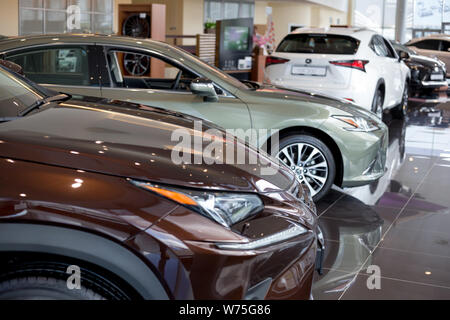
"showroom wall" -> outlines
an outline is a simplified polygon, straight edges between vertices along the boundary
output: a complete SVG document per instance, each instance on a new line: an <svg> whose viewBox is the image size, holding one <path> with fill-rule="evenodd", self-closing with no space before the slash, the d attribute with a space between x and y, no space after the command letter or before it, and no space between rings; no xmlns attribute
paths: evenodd
<svg viewBox="0 0 450 320"><path fill-rule="evenodd" d="M2 8L0 12L0 34L7 36L17 36L19 33L19 0L1 0ZM113 29L115 33L117 30L117 26L118 4L127 4L132 3L132 0L114 0L113 21Z"/></svg>
<svg viewBox="0 0 450 320"><path fill-rule="evenodd" d="M19 13L18 4L18 0L2 0L2 9L0 12L0 34L7 36L13 36L18 35L18 17Z"/></svg>
<svg viewBox="0 0 450 320"><path fill-rule="evenodd" d="M146 4L157 3L166 5L166 35L195 35L199 33L203 33L203 8L204 0L122 0L123 2L137 4ZM179 44L187 45L191 45L195 44L195 39L183 39L182 41L178 41Z"/></svg>
<svg viewBox="0 0 450 320"><path fill-rule="evenodd" d="M198 3L203 3L203 0L133 0L129 3L138 4L149 4L153 3L158 4L166 4L166 35L178 35L189 34L184 31L184 15L183 10L187 7L183 4L186 2L196 2L194 3L189 3L189 6L193 5L198 7ZM202 30L197 32L197 33L202 32Z"/></svg>
<svg viewBox="0 0 450 320"><path fill-rule="evenodd" d="M272 7L272 11L275 33L275 39L277 44L289 31L289 27L291 24L295 24L314 27L326 27L332 24L347 24L347 11L343 11L322 5L318 5L304 1L300 2L285 2L263 1L256 0L255 5L255 24L265 24L267 20L266 11L266 7Z"/></svg>
<svg viewBox="0 0 450 320"><path fill-rule="evenodd" d="M189 35L195 35L204 32L203 21L204 18L203 13L204 0L183 0L182 9L182 34ZM184 39L183 42L184 45L195 45L195 39Z"/></svg>
<svg viewBox="0 0 450 320"><path fill-rule="evenodd" d="M117 32L118 28L118 8L119 4L131 4L132 2L132 0L115 0L114 6L114 10L113 15L114 16L113 21L113 28L114 32Z"/></svg>
<svg viewBox="0 0 450 320"><path fill-rule="evenodd" d="M305 1L298 2L288 1L265 1L255 0L255 24L265 24L267 20L266 11L267 6L272 7L276 41L279 41L288 33L290 24L299 24L307 26L325 27L332 23L334 24L339 23L343 24L347 22L347 12L327 6L331 3L326 0L314 1L322 4ZM204 14L203 10L204 6L204 0L114 0L113 21L113 31L117 33L117 22L118 8L119 4L165 3L167 12L166 21L167 22L166 31L167 35L193 35L203 32ZM2 9L0 12L0 34L11 36L18 35L19 31L19 0L2 0ZM194 43L195 39L184 39L183 44L188 45ZM341 0L336 3L338 8L342 7L342 3L348 0Z"/></svg>

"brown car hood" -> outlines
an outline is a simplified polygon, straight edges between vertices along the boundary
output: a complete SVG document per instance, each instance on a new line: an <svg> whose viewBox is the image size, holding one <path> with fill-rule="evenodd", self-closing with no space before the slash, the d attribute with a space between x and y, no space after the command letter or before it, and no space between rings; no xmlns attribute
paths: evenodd
<svg viewBox="0 0 450 320"><path fill-rule="evenodd" d="M179 129L189 132L191 138L205 135L205 131L212 128L220 129L203 121L203 130L194 130L194 122L197 118L163 109L155 108L115 101L89 101L73 99L49 106L37 113L15 120L0 125L0 156L5 158L25 160L81 170L180 186L234 191L257 192L270 192L288 189L294 179L293 174L284 167L279 167L269 158L264 155L266 161L270 161L273 168L278 168L278 174L269 176L263 175L258 165L213 164L197 164L175 165L171 157L173 148L180 142L171 140L173 131ZM246 155L258 153L256 149L245 146L237 140L233 139L234 146L244 147Z"/></svg>

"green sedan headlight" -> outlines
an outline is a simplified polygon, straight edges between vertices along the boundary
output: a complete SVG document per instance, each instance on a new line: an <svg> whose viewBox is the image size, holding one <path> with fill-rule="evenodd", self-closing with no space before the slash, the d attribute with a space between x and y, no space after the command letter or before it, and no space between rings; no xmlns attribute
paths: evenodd
<svg viewBox="0 0 450 320"><path fill-rule="evenodd" d="M342 128L345 130L349 131L368 132L375 131L380 129L376 121L369 119L360 117L348 116L333 116L333 118L337 119L347 124L347 126Z"/></svg>
<svg viewBox="0 0 450 320"><path fill-rule="evenodd" d="M141 188L155 193L172 200L197 212L219 223L225 227L229 228L233 225L250 217L261 211L264 207L262 200L256 195L252 194L202 191L183 189L158 185L129 179L131 183Z"/></svg>

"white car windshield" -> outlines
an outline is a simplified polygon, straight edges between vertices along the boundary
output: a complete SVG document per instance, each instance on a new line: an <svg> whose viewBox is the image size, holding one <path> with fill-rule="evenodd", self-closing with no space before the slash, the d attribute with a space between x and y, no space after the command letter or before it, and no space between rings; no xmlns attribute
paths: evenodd
<svg viewBox="0 0 450 320"><path fill-rule="evenodd" d="M297 53L331 54L355 54L359 45L359 40L349 36L330 34L290 34L284 38L276 50L276 52Z"/></svg>

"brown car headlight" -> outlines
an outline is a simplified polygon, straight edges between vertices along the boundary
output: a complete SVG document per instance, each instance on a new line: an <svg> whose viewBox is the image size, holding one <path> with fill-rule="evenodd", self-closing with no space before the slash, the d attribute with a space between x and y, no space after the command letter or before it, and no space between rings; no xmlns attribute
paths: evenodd
<svg viewBox="0 0 450 320"><path fill-rule="evenodd" d="M164 186L133 180L128 180L134 185L174 201L199 213L219 223L225 227L229 228L233 225L250 217L261 211L264 207L262 200L257 195L253 194L226 192L202 191L193 190Z"/></svg>

